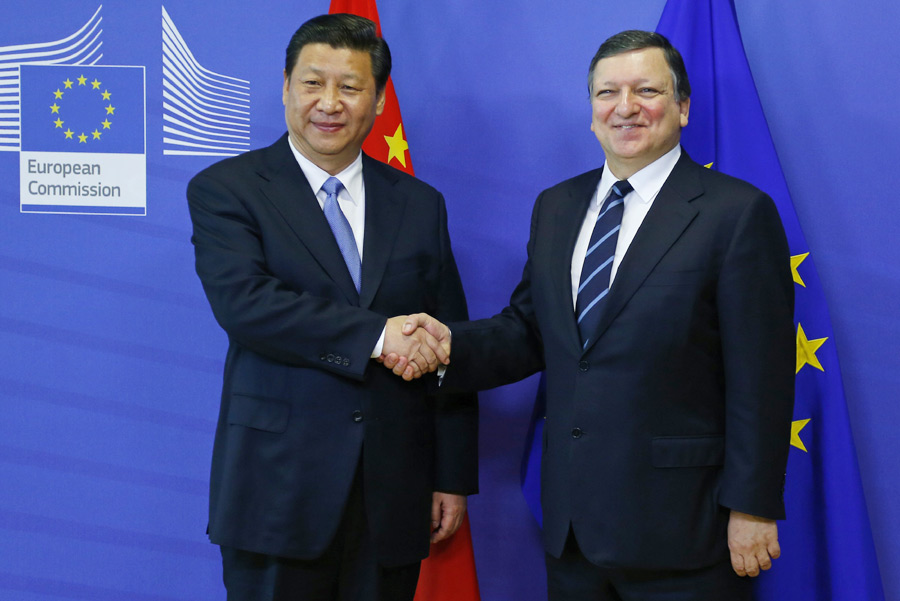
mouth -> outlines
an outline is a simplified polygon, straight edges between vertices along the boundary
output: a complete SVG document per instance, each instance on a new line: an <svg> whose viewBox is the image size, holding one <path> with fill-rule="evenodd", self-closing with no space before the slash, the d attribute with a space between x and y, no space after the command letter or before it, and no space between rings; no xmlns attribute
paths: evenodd
<svg viewBox="0 0 900 601"><path fill-rule="evenodd" d="M341 123L331 123L327 122L321 123L317 123L313 122L312 125L321 131L330 133L338 131L345 126Z"/></svg>
<svg viewBox="0 0 900 601"><path fill-rule="evenodd" d="M614 126L615 129L626 130L630 130L638 128L643 126L636 124L624 124L622 125L618 125Z"/></svg>

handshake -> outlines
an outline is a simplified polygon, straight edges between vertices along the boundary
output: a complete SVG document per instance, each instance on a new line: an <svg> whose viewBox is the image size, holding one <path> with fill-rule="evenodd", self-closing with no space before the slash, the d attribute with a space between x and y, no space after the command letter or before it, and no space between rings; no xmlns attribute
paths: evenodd
<svg viewBox="0 0 900 601"><path fill-rule="evenodd" d="M450 361L451 334L447 326L427 314L422 313L406 316L399 316L388 319L385 329L385 337L381 356L376 359L395 374L407 381L419 378L423 375L434 371L441 365L448 365Z"/></svg>

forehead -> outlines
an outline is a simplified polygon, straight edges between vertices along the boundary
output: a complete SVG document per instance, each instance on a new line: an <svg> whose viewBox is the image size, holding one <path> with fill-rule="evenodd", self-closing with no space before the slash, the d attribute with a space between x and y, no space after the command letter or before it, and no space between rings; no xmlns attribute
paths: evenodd
<svg viewBox="0 0 900 601"><path fill-rule="evenodd" d="M594 84L623 83L645 81L651 81L663 83L670 81L670 70L662 50L658 48L646 48L622 53L599 60L595 67L593 78Z"/></svg>
<svg viewBox="0 0 900 601"><path fill-rule="evenodd" d="M293 71L306 70L361 78L372 77L371 66L371 58L368 52L346 48L335 48L327 44L319 43L312 43L303 46L297 58Z"/></svg>

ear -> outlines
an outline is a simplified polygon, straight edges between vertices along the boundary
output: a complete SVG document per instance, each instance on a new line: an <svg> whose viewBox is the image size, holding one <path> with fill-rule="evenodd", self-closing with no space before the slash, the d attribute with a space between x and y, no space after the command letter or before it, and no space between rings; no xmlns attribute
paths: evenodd
<svg viewBox="0 0 900 601"><path fill-rule="evenodd" d="M387 85L385 85L385 88L381 90L377 97L376 104L376 116L380 115L383 111L385 106L386 100L386 89Z"/></svg>
<svg viewBox="0 0 900 601"><path fill-rule="evenodd" d="M283 96L282 100L284 105L286 106L288 101L289 91L289 87L290 80L286 70L283 70L284 83L283 84Z"/></svg>
<svg viewBox="0 0 900 601"><path fill-rule="evenodd" d="M688 123L689 110L690 104L690 98L687 98L679 102L680 116L680 124L682 128L686 127Z"/></svg>

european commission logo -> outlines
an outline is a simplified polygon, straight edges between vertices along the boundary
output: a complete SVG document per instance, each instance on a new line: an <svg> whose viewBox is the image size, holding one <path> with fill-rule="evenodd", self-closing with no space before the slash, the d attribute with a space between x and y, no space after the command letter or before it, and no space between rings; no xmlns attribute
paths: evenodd
<svg viewBox="0 0 900 601"><path fill-rule="evenodd" d="M20 177L20 208L22 212L138 215L146 215L146 192L145 75L143 67L65 65L21 65L19 69L21 126Z"/></svg>

